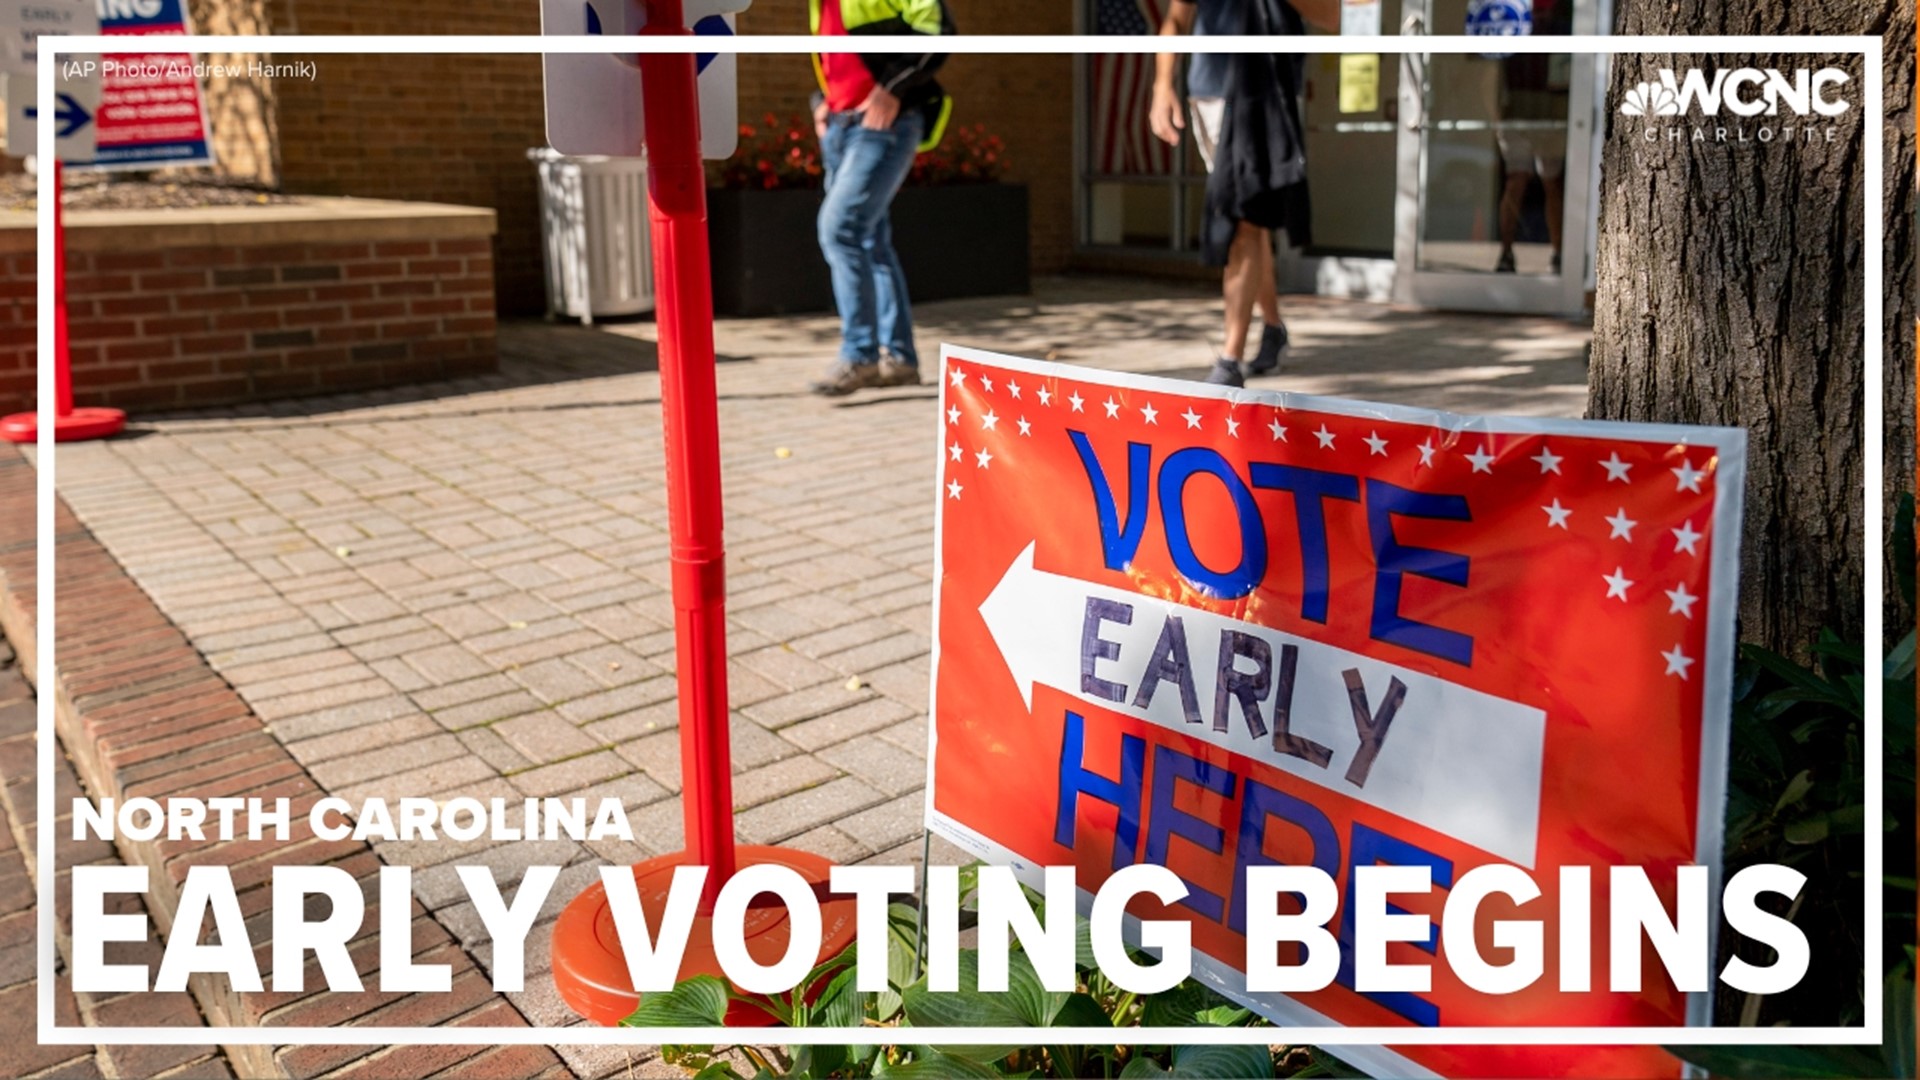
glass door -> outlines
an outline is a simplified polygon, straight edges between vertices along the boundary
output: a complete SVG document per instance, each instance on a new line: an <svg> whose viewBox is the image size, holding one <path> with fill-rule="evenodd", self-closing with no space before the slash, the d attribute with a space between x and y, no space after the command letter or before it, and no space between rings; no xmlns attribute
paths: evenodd
<svg viewBox="0 0 1920 1080"><path fill-rule="evenodd" d="M1459 310L1576 314L1585 306L1595 140L1596 58L1590 55L1505 53L1499 36L1488 36L1486 52L1474 54L1402 54L1399 87L1401 121L1397 134L1398 191L1395 208L1395 299L1423 306ZM1594 32L1597 5L1588 0L1404 0L1404 34L1457 34L1497 26L1538 36Z"/></svg>

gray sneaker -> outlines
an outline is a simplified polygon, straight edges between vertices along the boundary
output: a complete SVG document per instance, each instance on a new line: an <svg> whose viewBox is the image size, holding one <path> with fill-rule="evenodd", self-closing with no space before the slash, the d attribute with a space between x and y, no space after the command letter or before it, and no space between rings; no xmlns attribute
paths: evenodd
<svg viewBox="0 0 1920 1080"><path fill-rule="evenodd" d="M1285 324L1263 324L1262 336L1256 355L1248 366L1247 373L1251 375L1263 375L1278 369L1283 355L1288 346L1290 335Z"/></svg>
<svg viewBox="0 0 1920 1080"><path fill-rule="evenodd" d="M1244 386L1244 377L1240 362L1223 357L1219 357L1203 381L1209 384L1237 387Z"/></svg>
<svg viewBox="0 0 1920 1080"><path fill-rule="evenodd" d="M842 360L835 362L824 378L809 385L809 389L814 393L822 396L835 397L851 394L860 389L883 385L881 369L879 363L865 363L857 364Z"/></svg>
<svg viewBox="0 0 1920 1080"><path fill-rule="evenodd" d="M884 352L877 365L878 371L877 381L872 385L884 387L921 386L922 382L917 364L905 362L890 352Z"/></svg>

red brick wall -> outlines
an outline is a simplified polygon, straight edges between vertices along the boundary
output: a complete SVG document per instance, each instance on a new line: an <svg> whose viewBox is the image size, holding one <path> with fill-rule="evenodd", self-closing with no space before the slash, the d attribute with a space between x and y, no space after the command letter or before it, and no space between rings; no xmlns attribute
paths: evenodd
<svg viewBox="0 0 1920 1080"><path fill-rule="evenodd" d="M1037 273L1059 272L1068 266L1072 244L1073 154L1073 59L1065 55L961 56L950 57L938 77L954 99L952 125L983 123L1006 141L1010 166L1007 179L1029 185L1032 270ZM803 112L817 83L807 56L742 56L739 69L740 116L755 123L768 111L784 118ZM1075 0L947 0L961 34L1073 34ZM808 31L807 0L756 0L738 22L742 34L803 34Z"/></svg>
<svg viewBox="0 0 1920 1080"><path fill-rule="evenodd" d="M0 416L31 408L36 395L35 346L37 330L36 277L36 256L30 245L26 250L0 255Z"/></svg>
<svg viewBox="0 0 1920 1080"><path fill-rule="evenodd" d="M424 381L496 370L492 243L483 236L395 241L318 242L253 246L205 246L135 251L79 250L68 253L70 342L77 404L144 409L183 408ZM34 399L34 257L31 250L5 255L0 276L0 413L31 409ZM87 246L116 247L108 237L92 236Z"/></svg>
<svg viewBox="0 0 1920 1080"><path fill-rule="evenodd" d="M535 173L524 151L545 144L541 72L538 57L331 56L318 58L317 80L280 80L271 87L281 183L289 192L422 200L493 208L500 219L496 250L500 309L514 314L544 308ZM1071 253L1072 61L1067 57L954 57L942 77L956 98L954 123L984 122L1006 139L1012 164L1009 178L1030 185L1034 270L1063 270ZM539 32L538 4L531 1L478 6L458 0L417 0L406 5L374 0L266 0L272 32L314 34L530 34ZM805 56L744 56L740 65L740 105L743 118L803 110L814 79ZM1072 33L1073 0L950 0L962 33ZM807 0L757 0L739 22L742 33L805 33ZM244 0L201 0L238 5Z"/></svg>

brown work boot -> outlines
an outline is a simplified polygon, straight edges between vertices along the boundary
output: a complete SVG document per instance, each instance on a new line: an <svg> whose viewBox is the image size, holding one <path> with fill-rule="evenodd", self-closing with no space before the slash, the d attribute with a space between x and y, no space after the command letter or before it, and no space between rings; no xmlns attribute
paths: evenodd
<svg viewBox="0 0 1920 1080"><path fill-rule="evenodd" d="M890 351L885 351L878 362L878 382L874 385L886 387L917 386L922 385L919 369L917 365L903 361Z"/></svg>
<svg viewBox="0 0 1920 1080"><path fill-rule="evenodd" d="M857 363L841 360L835 362L824 378L810 384L809 389L815 394L832 397L848 395L860 389L883 385L880 363Z"/></svg>

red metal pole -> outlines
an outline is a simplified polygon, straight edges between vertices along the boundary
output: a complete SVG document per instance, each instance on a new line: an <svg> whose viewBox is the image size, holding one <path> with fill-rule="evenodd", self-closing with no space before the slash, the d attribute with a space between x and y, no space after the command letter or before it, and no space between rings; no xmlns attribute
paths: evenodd
<svg viewBox="0 0 1920 1080"><path fill-rule="evenodd" d="M709 250L697 103L695 56L684 53L640 56L671 546L687 862L710 868L700 910L709 915L719 888L734 872L724 609L724 559ZM687 35L681 0L647 0L646 35Z"/></svg>
<svg viewBox="0 0 1920 1080"><path fill-rule="evenodd" d="M54 327L55 403L57 417L70 417L73 412L73 402L68 335L65 272L65 241L62 202L63 190L63 164L56 159L53 168L53 197Z"/></svg>

